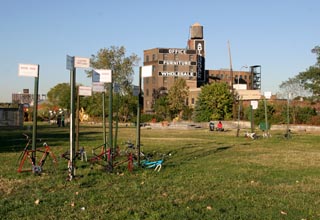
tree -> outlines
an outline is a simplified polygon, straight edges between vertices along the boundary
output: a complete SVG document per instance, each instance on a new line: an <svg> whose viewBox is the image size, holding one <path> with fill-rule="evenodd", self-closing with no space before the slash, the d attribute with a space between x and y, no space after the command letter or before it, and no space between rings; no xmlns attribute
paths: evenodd
<svg viewBox="0 0 320 220"><path fill-rule="evenodd" d="M155 103L154 106L155 113L163 120L167 119L168 121L169 117L169 110L168 105L169 105L168 101L168 97L167 96L163 96L159 98L158 98Z"/></svg>
<svg viewBox="0 0 320 220"><path fill-rule="evenodd" d="M119 102L119 118L126 121L132 116L136 113L136 108L132 106L137 104L137 99L133 96L132 92L133 84L132 86L134 71L134 67L138 65L139 60L140 60L136 54L131 54L130 56L126 56L126 49L122 46L120 47L112 46L109 48L104 48L99 50L96 55L91 55L91 66L95 69L109 69L113 70L113 82L118 84L120 87L119 96L119 100L117 100L112 104L116 105L117 101ZM94 111L98 113L99 111L95 110L101 105L95 103L100 101L98 99L90 104L94 106L91 106L89 111L92 112ZM92 70L86 72L88 77L92 77Z"/></svg>
<svg viewBox="0 0 320 220"><path fill-rule="evenodd" d="M58 84L52 88L51 88L47 94L48 100L53 106L57 106L61 108L70 109L70 84L68 83L62 83Z"/></svg>
<svg viewBox="0 0 320 220"><path fill-rule="evenodd" d="M315 96L319 97L320 95L320 68L316 66L312 66L304 72L300 72L297 77L301 82L306 90L310 91L311 92L313 96Z"/></svg>
<svg viewBox="0 0 320 220"><path fill-rule="evenodd" d="M254 123L257 125L261 123L265 123L265 110L268 110L267 111L268 124L278 123L278 122L273 120L273 115L275 114L275 110L274 106L268 103L266 105L266 109L265 108L264 101L260 101L256 110L254 110Z"/></svg>
<svg viewBox="0 0 320 220"><path fill-rule="evenodd" d="M288 80L281 83L279 87L280 88L280 92L277 96L280 98L287 99L289 94L291 94L292 97L307 97L311 95L311 93L307 90L306 90L298 77L292 77L294 78L289 78Z"/></svg>
<svg viewBox="0 0 320 220"><path fill-rule="evenodd" d="M317 96L319 99L320 93L320 47L318 46L317 46L312 49L312 53L316 53L317 55L317 61L315 65L309 67L306 71L302 72L300 72L297 76L301 83L304 87L305 89L311 92L313 96Z"/></svg>
<svg viewBox="0 0 320 220"><path fill-rule="evenodd" d="M194 113L194 120L201 122L213 120L217 120L230 119L232 116L232 108L234 99L231 93L227 84L225 83L214 83L203 86L196 102Z"/></svg>
<svg viewBox="0 0 320 220"><path fill-rule="evenodd" d="M186 83L186 80L182 78L177 78L177 80L175 80L173 86L169 89L168 96L169 109L170 111L172 116L175 116L182 112L182 111L186 105L186 100L188 96L189 92L189 89Z"/></svg>
<svg viewBox="0 0 320 220"><path fill-rule="evenodd" d="M320 66L320 47L319 46L315 46L311 51L312 53L316 53L317 55L317 61L316 65L319 66Z"/></svg>
<svg viewBox="0 0 320 220"><path fill-rule="evenodd" d="M127 57L126 54L126 50L122 45L121 47L111 46L110 49L104 48L99 50L96 55L92 55L90 60L92 68L99 69L109 69L113 70L113 82L119 84L121 90L125 93L132 89L132 84L134 72L134 67L138 65L139 60L140 60L136 54L132 54ZM88 77L92 77L92 71L86 71Z"/></svg>

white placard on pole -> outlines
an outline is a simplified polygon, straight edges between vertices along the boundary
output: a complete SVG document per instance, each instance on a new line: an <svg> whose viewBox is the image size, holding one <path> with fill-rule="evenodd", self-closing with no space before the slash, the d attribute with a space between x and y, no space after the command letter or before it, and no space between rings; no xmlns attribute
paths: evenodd
<svg viewBox="0 0 320 220"><path fill-rule="evenodd" d="M104 83L98 82L92 82L92 91L95 92L105 92L105 90Z"/></svg>
<svg viewBox="0 0 320 220"><path fill-rule="evenodd" d="M272 94L269 90L268 92L264 92L264 95L266 99L270 99Z"/></svg>
<svg viewBox="0 0 320 220"><path fill-rule="evenodd" d="M83 86L79 86L79 96L91 96L92 94L92 88L90 87Z"/></svg>
<svg viewBox="0 0 320 220"><path fill-rule="evenodd" d="M111 83L112 81L112 71L109 69L94 69L93 71L92 78L92 82L98 82Z"/></svg>
<svg viewBox="0 0 320 220"><path fill-rule="evenodd" d="M74 67L77 68L89 68L90 66L90 59L88 58L78 57L74 57Z"/></svg>
<svg viewBox="0 0 320 220"><path fill-rule="evenodd" d="M152 75L152 70L153 66L151 65L147 65L149 66L142 66L142 72L141 73L142 77L151 77Z"/></svg>
<svg viewBox="0 0 320 220"><path fill-rule="evenodd" d="M254 100L252 100L251 103L252 109L257 109L258 107L258 101Z"/></svg>
<svg viewBox="0 0 320 220"><path fill-rule="evenodd" d="M18 75L21 76L34 77L38 77L38 66L40 65L32 64L19 64Z"/></svg>

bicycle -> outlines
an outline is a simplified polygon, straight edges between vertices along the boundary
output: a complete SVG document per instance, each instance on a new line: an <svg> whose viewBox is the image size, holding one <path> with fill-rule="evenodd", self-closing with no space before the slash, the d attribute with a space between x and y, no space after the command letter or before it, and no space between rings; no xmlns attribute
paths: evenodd
<svg viewBox="0 0 320 220"><path fill-rule="evenodd" d="M72 159L79 159L79 160L87 162L87 155L85 150L84 147L81 147L75 154L74 158ZM61 153L61 157L69 161L70 159L70 151L67 151L62 154Z"/></svg>
<svg viewBox="0 0 320 220"><path fill-rule="evenodd" d="M20 173L23 172L29 172L31 171L36 174L41 174L43 169L43 167L49 155L52 159L55 166L57 164L57 160L55 156L46 142L43 143L43 147L37 148L36 149L36 150L29 149L30 145L32 141L27 134L23 134L26 138L27 139L27 143L24 149L21 153L18 160L19 161L19 166L17 171ZM33 155L37 152L41 152L42 154L40 161L36 165L36 158L33 158ZM27 159L28 159L31 164L31 169L22 169L24 168L24 164ZM41 139L37 139L40 141L41 143Z"/></svg>

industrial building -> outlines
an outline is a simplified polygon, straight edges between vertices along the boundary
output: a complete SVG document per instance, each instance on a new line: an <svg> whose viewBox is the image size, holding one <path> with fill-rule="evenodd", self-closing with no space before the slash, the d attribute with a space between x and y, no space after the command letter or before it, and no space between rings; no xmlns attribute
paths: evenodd
<svg viewBox="0 0 320 220"><path fill-rule="evenodd" d="M198 23L196 23L190 27L190 33L186 48L178 48L174 47L170 48L156 48L144 50L144 66L152 65L152 76L144 78L143 84L144 98L144 113L153 112L153 105L159 94L168 92L178 77L184 78L189 88L189 96L186 102L190 107L193 107L202 86L208 83L225 82L230 85L230 89L241 90L246 90L246 92L242 91L242 99L255 99L260 96L261 80L261 67L257 65L255 66L251 66L249 71L233 71L232 69L216 70L206 70L205 67L206 62L205 41L203 35L203 27Z"/></svg>

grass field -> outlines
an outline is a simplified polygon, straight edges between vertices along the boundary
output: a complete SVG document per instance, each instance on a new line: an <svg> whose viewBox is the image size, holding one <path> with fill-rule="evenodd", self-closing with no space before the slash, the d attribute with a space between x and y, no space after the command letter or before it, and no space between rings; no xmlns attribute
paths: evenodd
<svg viewBox="0 0 320 220"><path fill-rule="evenodd" d="M48 142L58 159L58 165L55 169L50 160L46 161L42 175L35 175L29 172L17 173L18 158L26 142L21 133L32 133L27 130L0 130L0 162L1 166L0 181L0 219L147 219L242 219L246 220L257 219L320 219L320 135L315 133L294 133L291 139L284 139L283 133L274 131L271 138L254 140L235 136L235 131L221 132L210 132L206 129L170 130L141 129L142 151L153 154L155 160L158 154L168 154L160 172L156 172L151 169L135 168L130 174L125 165L115 168L113 173L106 172L103 166L77 161L76 179L67 182L67 161L58 156L69 149L69 128L59 128L47 125L38 125L38 136ZM84 146L90 158L93 147L102 144L103 136L101 127L85 126L80 129L80 146ZM134 128L120 127L118 137L121 150L125 148L124 142L130 139L134 142L136 132Z"/></svg>

